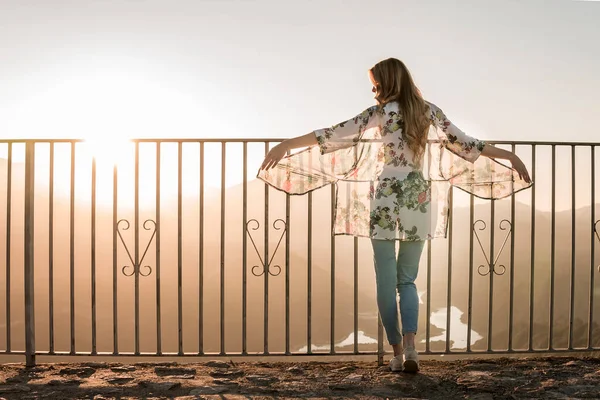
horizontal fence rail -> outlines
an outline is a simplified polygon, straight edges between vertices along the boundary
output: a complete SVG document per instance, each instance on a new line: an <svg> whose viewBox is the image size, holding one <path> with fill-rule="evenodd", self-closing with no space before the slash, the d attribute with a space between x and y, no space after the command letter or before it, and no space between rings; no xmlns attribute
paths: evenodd
<svg viewBox="0 0 600 400"><path fill-rule="evenodd" d="M33 366L37 356L163 356L180 357L231 356L374 355L381 362L387 348L377 310L372 253L369 240L345 236L331 236L336 194L334 185L300 196L288 196L254 178L264 156L279 139L143 139L112 147L75 140L0 140L0 148L0 283L0 356L21 355ZM600 240L597 198L598 143L488 142L516 153L524 160L535 183L531 189L501 200L485 201L453 188L448 238L427 242L416 284L420 299L418 350L421 354L491 354L593 351L600 348L597 272L600 268L596 251Z"/></svg>

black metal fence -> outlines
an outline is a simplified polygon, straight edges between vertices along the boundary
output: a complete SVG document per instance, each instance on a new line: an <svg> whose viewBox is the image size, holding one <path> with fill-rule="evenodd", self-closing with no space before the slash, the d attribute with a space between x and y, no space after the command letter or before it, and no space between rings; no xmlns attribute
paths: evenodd
<svg viewBox="0 0 600 400"><path fill-rule="evenodd" d="M122 149L93 146L77 140L0 140L0 207L5 209L0 218L0 280L0 324L1 355L25 355L27 364L33 365L37 356L157 356L376 355L381 362L385 345L376 307L372 255L369 240L331 235L335 187L327 187L303 196L285 196L253 178L263 157L275 140L167 140L134 140ZM428 242L417 283L421 302L418 351L425 354L476 354L597 350L600 345L596 244L600 239L600 220L596 220L597 143L494 142L517 153L529 166L535 185L505 200L483 201L457 190L453 191L449 238Z"/></svg>

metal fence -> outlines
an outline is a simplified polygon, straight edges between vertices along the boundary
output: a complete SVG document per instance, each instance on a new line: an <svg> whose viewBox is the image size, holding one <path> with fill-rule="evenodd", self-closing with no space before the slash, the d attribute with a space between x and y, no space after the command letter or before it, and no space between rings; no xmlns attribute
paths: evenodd
<svg viewBox="0 0 600 400"><path fill-rule="evenodd" d="M372 255L369 240L331 235L335 188L330 186L302 196L287 196L253 179L263 157L276 140L147 140L136 140L120 148L102 148L74 140L0 140L1 225L0 306L0 355L24 355L29 366L35 364L36 356L218 356L375 355L381 362L386 344L376 308ZM423 354L494 354L597 350L600 345L596 243L600 238L600 220L596 220L597 143L495 142L491 143L517 152L529 167L535 185L505 200L483 201L454 189L448 238L427 242L417 283L421 302L418 350Z"/></svg>

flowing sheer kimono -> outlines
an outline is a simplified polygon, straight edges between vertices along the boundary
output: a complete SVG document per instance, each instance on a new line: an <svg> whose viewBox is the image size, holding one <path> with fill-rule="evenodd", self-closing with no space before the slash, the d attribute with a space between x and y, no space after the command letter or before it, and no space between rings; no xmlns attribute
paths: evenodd
<svg viewBox="0 0 600 400"><path fill-rule="evenodd" d="M501 199L531 186L509 167L499 162L480 155L486 143L469 136L452 124L438 107L428 102L431 125L429 130L428 143L423 159L418 165L413 162L413 155L402 135L402 113L396 102L370 107L352 119L327 128L314 131L318 145L285 157L271 171L260 170L257 177L275 188L292 195L304 194L330 184L336 184L335 212L333 234L343 234L378 239L412 241L446 237L449 214L449 194L452 186L484 199Z"/></svg>

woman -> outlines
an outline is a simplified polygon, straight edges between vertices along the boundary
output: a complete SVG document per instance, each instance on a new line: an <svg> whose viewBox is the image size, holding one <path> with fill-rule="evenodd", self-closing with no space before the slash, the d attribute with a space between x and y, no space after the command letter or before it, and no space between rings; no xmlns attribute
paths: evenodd
<svg viewBox="0 0 600 400"><path fill-rule="evenodd" d="M353 118L329 128L317 130L306 135L283 141L269 151L257 176L276 188L291 194L302 194L331 183L337 186L336 211L333 233L369 237L373 248L379 313L394 355L389 364L392 371L416 372L419 368L418 357L415 347L419 304L415 281L425 240L447 236L449 187L454 186L480 197L494 199L508 196L531 185L529 174L523 163L515 154L486 144L482 141L468 136L451 123L439 108L423 99L405 65L392 57L378 63L368 71L377 103ZM400 297L401 333L398 326L396 291ZM304 151L285 157L294 148L309 147ZM491 160L502 159L510 161L512 168ZM395 244L400 241L398 255Z"/></svg>

